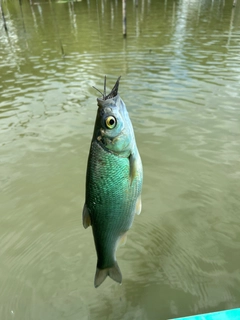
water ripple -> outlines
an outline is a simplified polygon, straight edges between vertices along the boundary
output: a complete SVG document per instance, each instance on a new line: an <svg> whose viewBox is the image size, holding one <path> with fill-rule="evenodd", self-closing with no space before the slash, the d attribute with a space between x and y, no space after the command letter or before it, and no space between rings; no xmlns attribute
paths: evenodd
<svg viewBox="0 0 240 320"><path fill-rule="evenodd" d="M107 319L160 319L168 319L174 317L236 307L239 300L239 224L239 144L240 138L239 77L239 8L232 9L232 1L140 1L137 9L129 1L128 38L123 40L121 10L118 1L106 2L83 1L68 3L22 3L21 10L17 1L4 4L9 31L0 30L0 130L1 140L0 177L1 199L0 266L1 296L0 318L9 319ZM98 291L93 288L96 259L92 232L81 227L81 210L84 200L84 183L87 158L96 112L96 98L99 94L91 86L103 89L103 78L106 73L108 91L118 76L122 75L119 92L126 104L133 124L144 167L143 211L129 231L127 245L116 252L123 275L123 286L118 286L108 278Z"/></svg>

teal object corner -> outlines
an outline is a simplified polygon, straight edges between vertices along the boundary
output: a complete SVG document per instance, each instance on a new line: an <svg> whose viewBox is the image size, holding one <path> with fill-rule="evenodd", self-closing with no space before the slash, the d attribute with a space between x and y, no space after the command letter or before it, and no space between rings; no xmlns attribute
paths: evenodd
<svg viewBox="0 0 240 320"><path fill-rule="evenodd" d="M170 319L173 320L240 320L240 308L238 308L236 309L226 310L222 311L204 314L192 316L189 316L180 318Z"/></svg>

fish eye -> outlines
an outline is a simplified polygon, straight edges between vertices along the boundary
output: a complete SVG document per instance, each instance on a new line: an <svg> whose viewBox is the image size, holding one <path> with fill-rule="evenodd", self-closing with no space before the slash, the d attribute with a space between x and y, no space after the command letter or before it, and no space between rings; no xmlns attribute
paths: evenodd
<svg viewBox="0 0 240 320"><path fill-rule="evenodd" d="M108 116L105 121L106 127L109 129L113 129L116 125L117 122L115 117L111 116Z"/></svg>

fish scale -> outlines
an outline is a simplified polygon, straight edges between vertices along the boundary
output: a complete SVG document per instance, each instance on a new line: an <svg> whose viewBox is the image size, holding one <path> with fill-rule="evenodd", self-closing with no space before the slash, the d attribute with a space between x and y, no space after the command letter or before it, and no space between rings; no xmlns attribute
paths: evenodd
<svg viewBox="0 0 240 320"><path fill-rule="evenodd" d="M89 160L87 175L88 184L86 192L89 196L87 203L90 211L94 211L94 215L90 214L92 222L95 221L101 225L106 219L108 222L109 227L111 221L113 225L119 224L117 225L121 228L120 232L126 232L129 227L129 222L134 215L134 204L132 199L135 198L140 188L135 180L130 187L129 173L130 169L129 160L128 158L122 158L110 153L106 153L96 142L92 142L91 151L92 156ZM105 165L99 167L98 164L100 159L104 159ZM119 214L131 212L133 216L126 214L123 216Z"/></svg>
<svg viewBox="0 0 240 320"><path fill-rule="evenodd" d="M131 226L134 216L135 202L131 199L135 199L140 189L140 184L137 179L130 185L129 175L130 167L129 158L121 158L111 153L108 153L95 142L92 142L90 153L93 156L89 159L87 175L88 184L86 190L88 197L87 205L90 212L92 226L98 226L98 228L94 228L93 232L98 254L98 262L97 266L101 269L107 268L111 266L115 257L115 248L118 238L126 232ZM99 166L99 160L104 162L104 166ZM110 251L109 243L113 244ZM107 224L108 234L105 230ZM101 228L102 224L105 228Z"/></svg>

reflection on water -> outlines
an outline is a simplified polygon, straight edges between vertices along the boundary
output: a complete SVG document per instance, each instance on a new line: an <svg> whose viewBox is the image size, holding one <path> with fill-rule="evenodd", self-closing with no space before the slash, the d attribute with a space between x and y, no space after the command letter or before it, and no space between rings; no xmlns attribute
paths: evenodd
<svg viewBox="0 0 240 320"><path fill-rule="evenodd" d="M239 259L240 239L239 196L240 180L240 70L239 66L240 38L240 5L232 9L232 1L184 1L148 1L128 2L128 38L122 39L121 1L87 1L77 2L34 2L2 1L8 31L0 29L0 144L1 148L0 185L1 220L0 227L0 275L1 289L0 319L163 319L235 307L239 307L240 293ZM123 274L123 285L119 286L108 280L97 290L93 288L96 258L92 234L83 229L81 221L87 156L96 113L96 92L91 86L102 88L105 73L110 84L121 74L120 93L128 108L134 127L144 166L143 213L136 220L129 233L127 244L118 250L118 261Z"/></svg>

